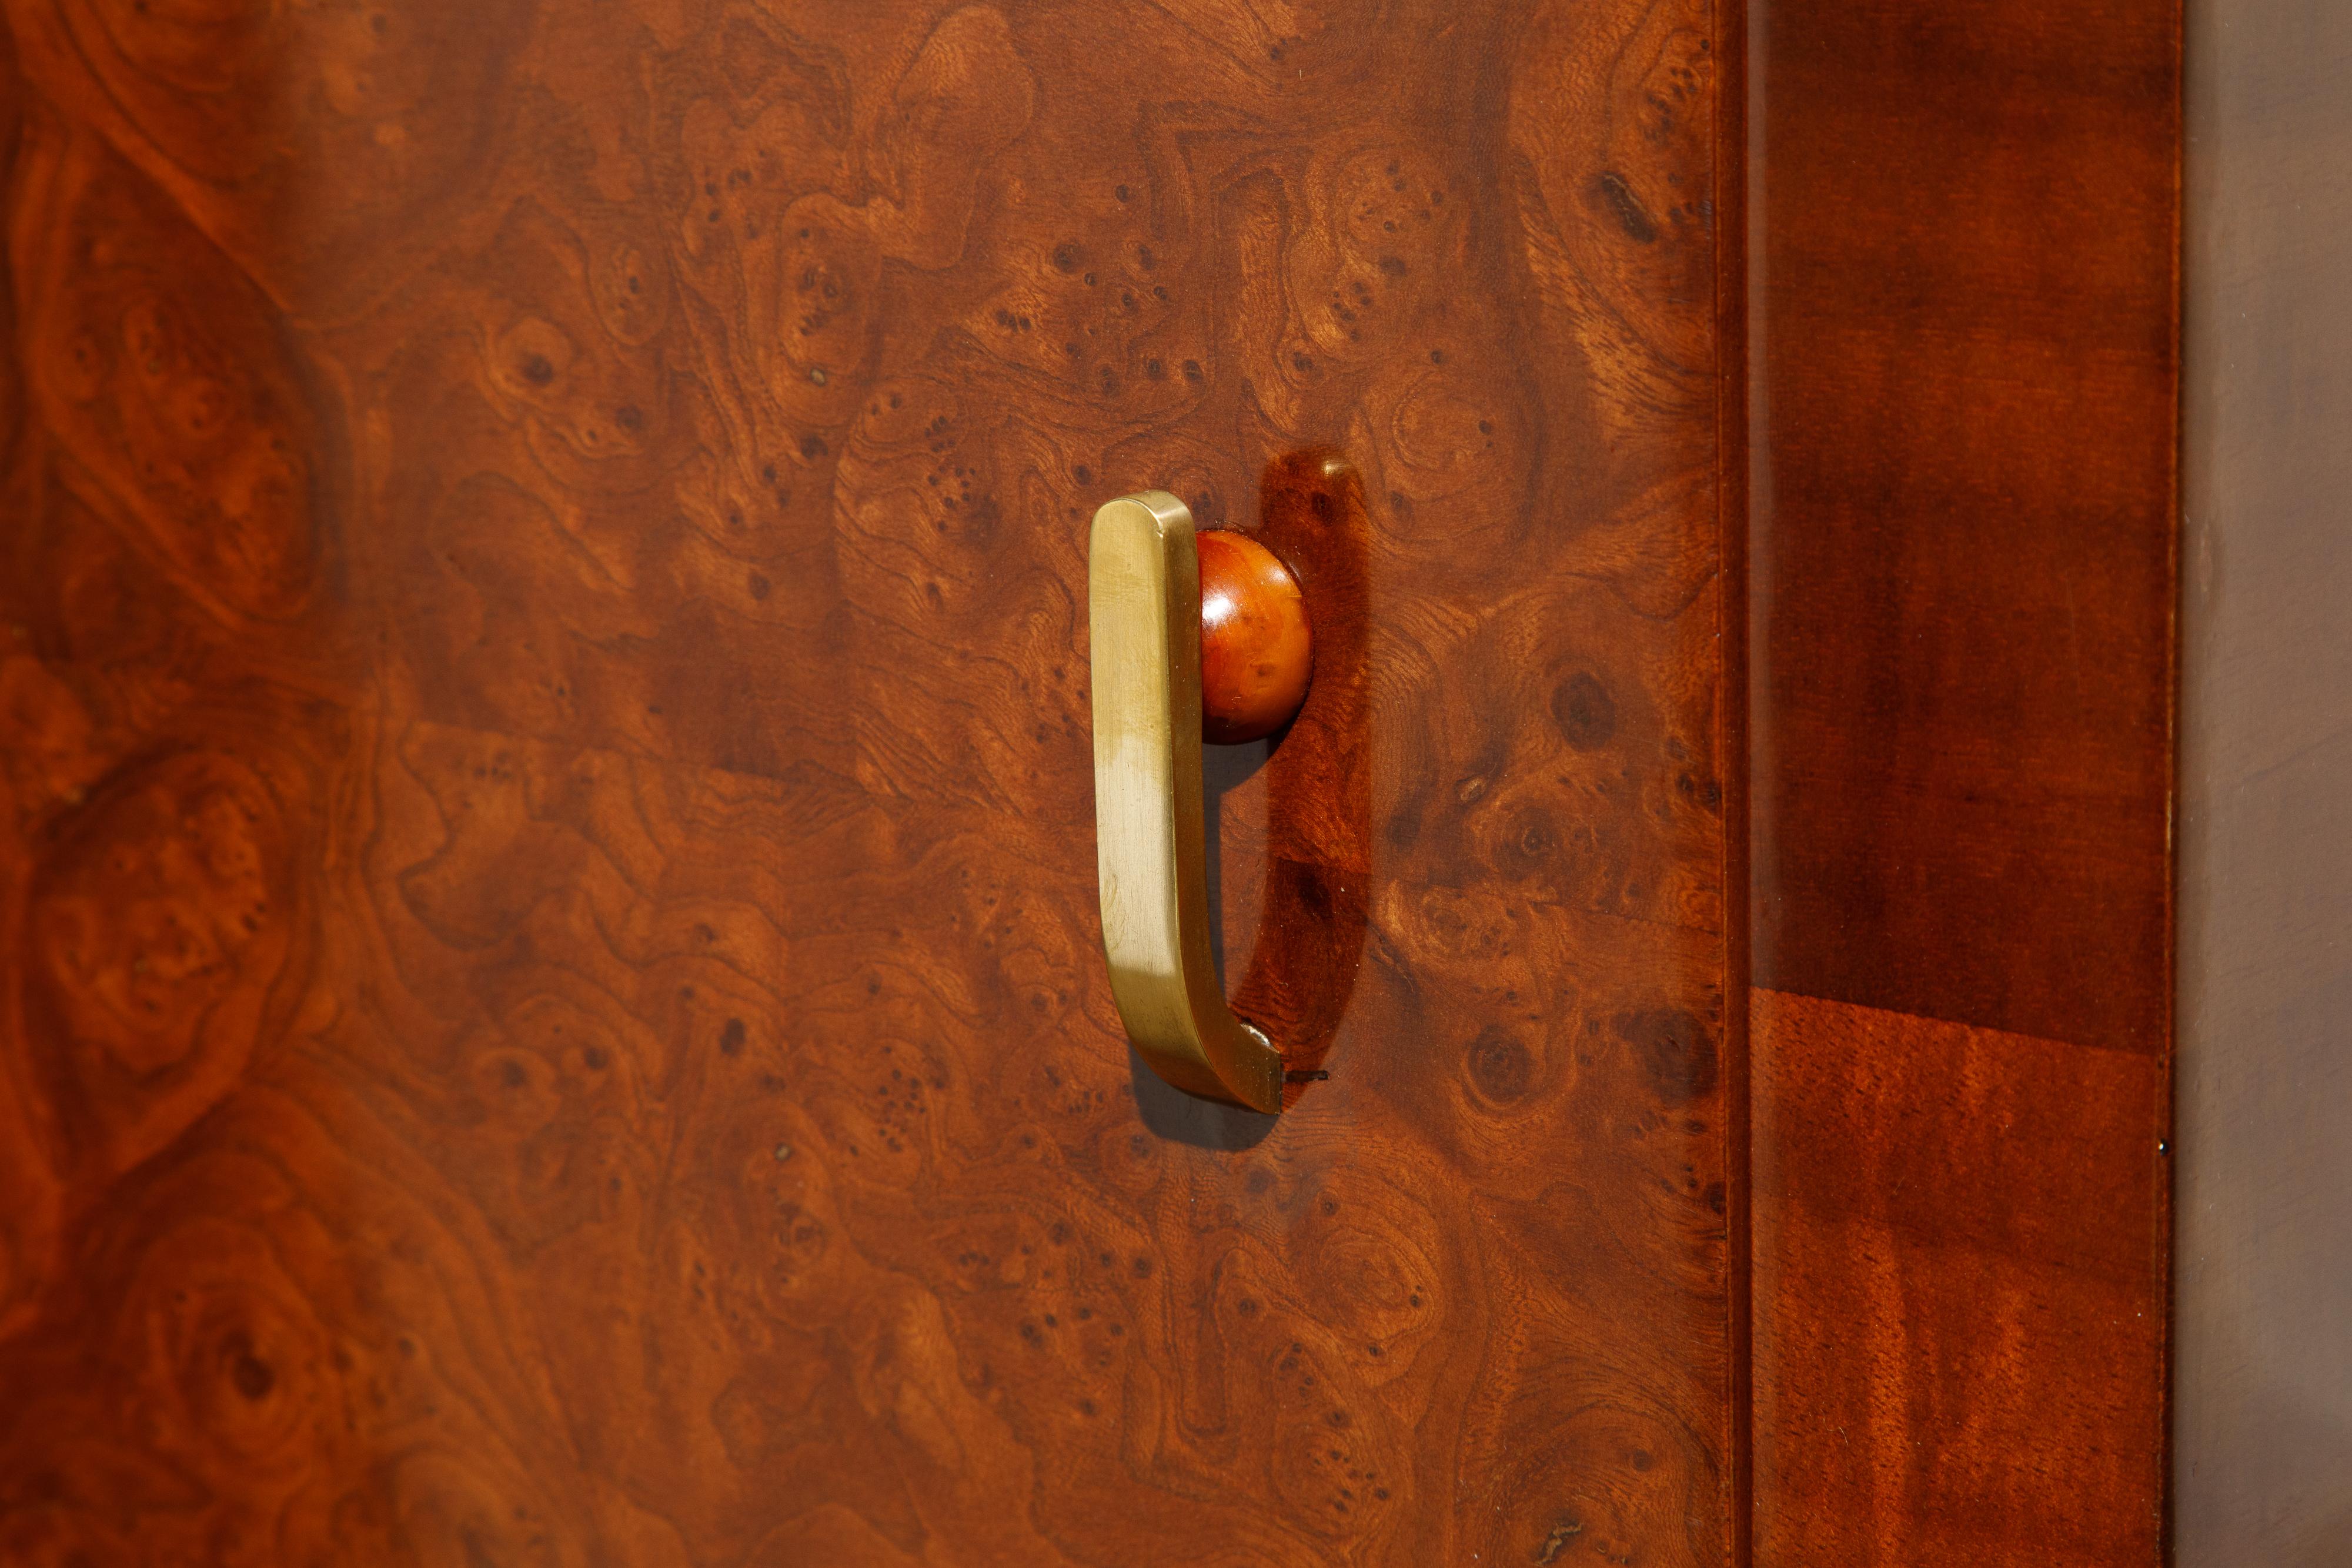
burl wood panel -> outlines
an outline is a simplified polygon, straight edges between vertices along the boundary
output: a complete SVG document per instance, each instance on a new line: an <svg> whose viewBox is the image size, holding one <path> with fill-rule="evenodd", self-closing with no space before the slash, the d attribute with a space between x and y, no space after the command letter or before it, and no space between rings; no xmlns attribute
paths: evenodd
<svg viewBox="0 0 2352 1568"><path fill-rule="evenodd" d="M0 1560L46 1563L1055 1564L1721 1562L1734 1526L1725 911L1712 13L1697 0L1308 5L576 3L194 12L111 0L10 0L5 570L0 569ZM1084 601L1085 518L1107 497L1157 484L1298 564L1324 671L1272 758L1223 798L1235 989L1300 1049L1296 1103L1276 1122L1181 1101L1130 1064L1096 939ZM1301 455L1337 448L1356 477L1320 485Z"/></svg>
<svg viewBox="0 0 2352 1568"><path fill-rule="evenodd" d="M2094 1565L2160 1563L2161 1450L2147 1436L2160 1423L2165 1346L2161 1187L2144 1157L2165 1115L2163 1077L2145 1053L2076 1046L1759 989L1752 1001L1756 1294L1756 1390L1757 1562L1775 1564Z"/></svg>
<svg viewBox="0 0 2352 1568"><path fill-rule="evenodd" d="M1750 723L1754 1022L1756 1547L1759 1564L2155 1563L2163 1498L2167 1079L2171 1023L2170 813L2178 318L2179 15L2176 0L1756 0L1752 15Z"/></svg>

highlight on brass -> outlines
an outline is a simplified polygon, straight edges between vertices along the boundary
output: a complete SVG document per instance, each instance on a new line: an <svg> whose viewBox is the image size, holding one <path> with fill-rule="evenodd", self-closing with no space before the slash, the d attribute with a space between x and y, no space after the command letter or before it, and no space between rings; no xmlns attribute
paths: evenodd
<svg viewBox="0 0 2352 1568"><path fill-rule="evenodd" d="M1202 812L1202 568L1192 516L1181 501L1164 491L1148 491L1113 500L1095 513L1089 543L1089 609L1098 864L1104 943L1116 1005L1132 1044L1160 1078L1190 1092L1274 1113L1281 1108L1284 1061L1265 1034L1234 1016L1220 988L1210 951Z"/></svg>

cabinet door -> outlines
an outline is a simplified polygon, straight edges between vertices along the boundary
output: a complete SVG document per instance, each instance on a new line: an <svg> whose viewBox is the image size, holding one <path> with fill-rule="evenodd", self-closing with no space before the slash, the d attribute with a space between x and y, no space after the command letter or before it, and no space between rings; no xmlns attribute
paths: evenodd
<svg viewBox="0 0 2352 1568"><path fill-rule="evenodd" d="M1718 16L1696 0L1172 0L1160 5L626 0L192 10L110 0L11 0L0 138L9 167L0 661L0 1559L30 1563L810 1564L1722 1563L1738 1537L1733 1236L1743 1201L1723 661L1739 641L1718 517ZM1288 1107L1269 1118L1181 1096L1130 1056L1100 954L1090 747L1086 525L1097 505L1151 486L1268 542L1302 576L1318 643L1307 707L1278 741L1212 757L1210 797L1230 993L1288 1052Z"/></svg>

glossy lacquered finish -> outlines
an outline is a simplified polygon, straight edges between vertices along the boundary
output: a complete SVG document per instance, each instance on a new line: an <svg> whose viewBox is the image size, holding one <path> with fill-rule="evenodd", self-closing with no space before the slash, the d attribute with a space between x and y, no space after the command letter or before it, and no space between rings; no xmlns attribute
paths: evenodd
<svg viewBox="0 0 2352 1568"><path fill-rule="evenodd" d="M1756 1561L1779 1565L2158 1563L2163 1527L2170 932L2179 38L2176 0L1759 0L1751 7L1756 106L1751 700L1754 1045Z"/></svg>
<svg viewBox="0 0 2352 1568"><path fill-rule="evenodd" d="M1768 990L1754 997L1758 1563L1948 1564L1996 1562L2157 1568L2162 1427L2150 1416L2161 1395L2166 1319L2160 1308L2162 1189L2120 1152L2143 1149L2165 1113L2162 1082L2147 1058Z"/></svg>
<svg viewBox="0 0 2352 1568"><path fill-rule="evenodd" d="M1721 1562L1734 1521L1727 976L1715 161L1718 12L1679 0L1213 5L618 0L210 11L10 0L17 64L0 97L9 168L0 700L0 1558L14 1562L901 1565ZM1295 1055L1278 1119L1183 1097L1129 1056L1100 959L1086 628L1086 528L1102 499L1154 485L1269 545L1316 609L1313 683L1271 754L1213 791L1230 994Z"/></svg>
<svg viewBox="0 0 2352 1568"><path fill-rule="evenodd" d="M1203 735L1213 744L1240 744L1267 737L1294 716L1303 700L1312 671L1312 636L1308 613L1297 580L1277 557L1258 541L1228 529L1197 535L1201 610L1200 630Z"/></svg>

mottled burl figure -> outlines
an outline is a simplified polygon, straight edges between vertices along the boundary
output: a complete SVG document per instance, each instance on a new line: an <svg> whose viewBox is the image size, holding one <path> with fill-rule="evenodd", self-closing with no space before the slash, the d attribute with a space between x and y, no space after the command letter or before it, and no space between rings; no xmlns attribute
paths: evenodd
<svg viewBox="0 0 2352 1568"><path fill-rule="evenodd" d="M932 0L465 0L194 13L131 0L6 0L0 114L9 214L0 398L0 1562L35 1563L910 1564L1719 1563L1732 1514L1721 788L1714 11L1697 0L961 5ZM1269 759L1219 797L1227 973L1238 1004L1298 1052L1293 1103L1276 1123L1180 1101L1131 1066L1099 956L1087 674L1085 520L1106 497L1157 486L1268 546L1314 605L1312 682ZM1330 449L1356 465L1342 486L1295 455Z"/></svg>

